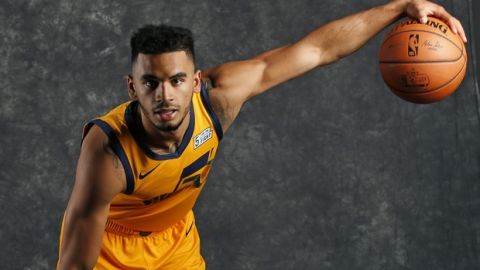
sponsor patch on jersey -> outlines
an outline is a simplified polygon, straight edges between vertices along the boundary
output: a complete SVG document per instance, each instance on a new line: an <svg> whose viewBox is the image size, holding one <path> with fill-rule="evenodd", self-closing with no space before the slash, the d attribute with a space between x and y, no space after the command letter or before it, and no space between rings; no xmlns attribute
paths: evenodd
<svg viewBox="0 0 480 270"><path fill-rule="evenodd" d="M199 134L195 136L194 141L194 149L198 148L200 146L210 139L212 138L212 131L210 127L208 127Z"/></svg>

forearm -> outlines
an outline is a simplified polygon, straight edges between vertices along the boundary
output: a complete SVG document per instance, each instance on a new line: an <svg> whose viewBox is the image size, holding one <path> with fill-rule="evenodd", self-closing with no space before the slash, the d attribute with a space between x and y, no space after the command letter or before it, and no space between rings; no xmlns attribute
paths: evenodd
<svg viewBox="0 0 480 270"><path fill-rule="evenodd" d="M331 22L315 30L298 42L307 47L314 47L318 49L319 54L319 61L318 65L330 63L346 56L354 52L364 45L369 40L386 27L400 18L404 13L410 0L395 0L384 5L375 7Z"/></svg>
<svg viewBox="0 0 480 270"><path fill-rule="evenodd" d="M100 251L101 241L107 217L108 210L98 211L97 213L88 215L80 214L76 211L70 211L67 209L63 231L58 268L56 269L92 269L96 262Z"/></svg>

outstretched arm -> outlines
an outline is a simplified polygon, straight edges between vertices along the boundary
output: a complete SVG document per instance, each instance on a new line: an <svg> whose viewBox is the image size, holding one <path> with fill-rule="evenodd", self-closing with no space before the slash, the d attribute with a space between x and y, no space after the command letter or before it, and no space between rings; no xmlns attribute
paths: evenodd
<svg viewBox="0 0 480 270"><path fill-rule="evenodd" d="M202 76L206 81L210 81L211 88L209 93L212 101L213 108L220 120L223 130L227 129L235 118L244 102L274 86L298 76L316 67L334 62L356 51L379 32L405 14L425 22L427 15L435 16L447 22L455 33L457 33L466 41L463 29L459 21L448 13L444 8L436 4L423 0L395 0L386 4L330 22L316 29L297 42L286 46L269 51L249 60L227 63L203 72Z"/></svg>

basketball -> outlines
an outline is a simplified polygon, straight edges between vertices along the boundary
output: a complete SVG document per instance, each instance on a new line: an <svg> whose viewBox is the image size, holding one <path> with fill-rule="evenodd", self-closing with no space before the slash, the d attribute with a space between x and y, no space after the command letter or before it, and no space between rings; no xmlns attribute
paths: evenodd
<svg viewBox="0 0 480 270"><path fill-rule="evenodd" d="M404 21L395 26L385 39L381 46L379 59L382 78L394 94L407 101L420 104L437 102L451 95L461 83L465 75L467 64L467 57L465 47L461 38L452 32L446 23L430 16L428 22L424 24L412 19Z"/></svg>

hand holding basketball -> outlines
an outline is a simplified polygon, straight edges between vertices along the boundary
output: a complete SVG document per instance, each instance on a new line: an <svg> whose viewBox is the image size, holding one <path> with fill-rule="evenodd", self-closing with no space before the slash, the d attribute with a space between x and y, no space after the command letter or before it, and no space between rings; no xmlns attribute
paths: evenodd
<svg viewBox="0 0 480 270"><path fill-rule="evenodd" d="M431 2L423 0L409 0L406 10L407 15L414 19L418 19L418 21L424 24L428 21L427 17L430 16L435 17L447 23L447 25L451 28L452 32L459 35L464 42L468 42L465 33L465 32L459 20L454 17L450 14L441 6Z"/></svg>
<svg viewBox="0 0 480 270"><path fill-rule="evenodd" d="M467 41L464 30L459 20L452 16L442 7L434 3L423 0L397 0L406 2L406 12L412 19L402 22L394 27L384 40L380 52L380 70L383 78L388 87L398 96L408 101L416 103L432 103L443 99L453 93L463 80L466 71L467 61L466 50L463 43Z"/></svg>
<svg viewBox="0 0 480 270"><path fill-rule="evenodd" d="M408 101L416 103L431 103L444 99L455 91L462 81L466 72L467 58L464 43L444 22L430 16L425 24L420 23L416 20L406 20L395 26L385 39L380 49L380 71L385 82L396 95Z"/></svg>

